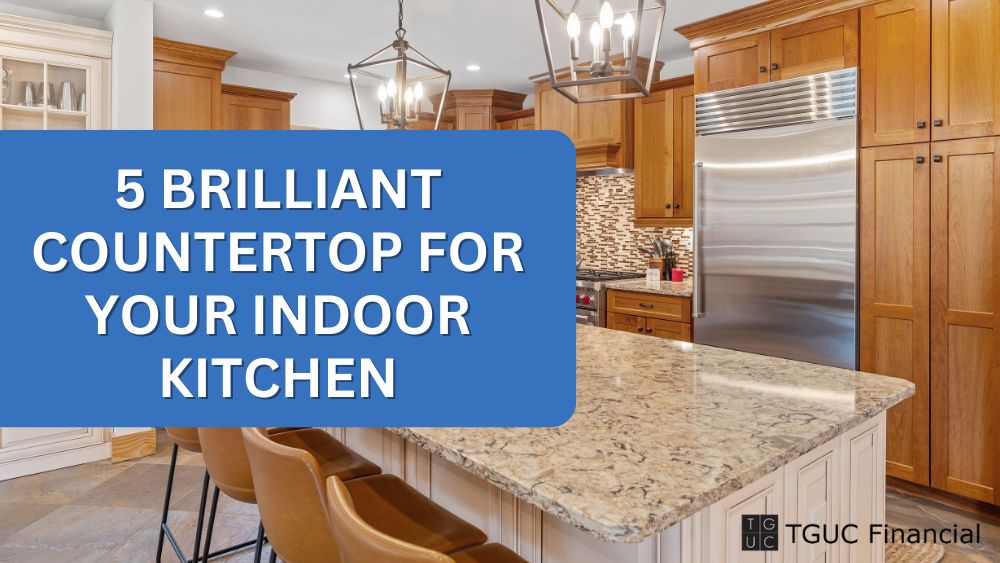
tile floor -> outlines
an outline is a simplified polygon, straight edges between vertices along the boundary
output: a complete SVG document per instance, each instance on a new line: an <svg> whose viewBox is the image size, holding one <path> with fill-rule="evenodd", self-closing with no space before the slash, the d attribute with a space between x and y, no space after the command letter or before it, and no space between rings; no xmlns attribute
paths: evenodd
<svg viewBox="0 0 1000 563"><path fill-rule="evenodd" d="M138 460L114 464L104 461L0 482L0 563L129 563L154 561L158 529L170 457L170 447L161 431L157 454ZM181 452L178 457L169 521L181 547L192 548L204 469L200 455ZM212 546L219 548L255 539L259 520L256 507L236 502L221 494L213 536ZM252 562L253 547L214 561L229 563ZM178 561L170 547L165 545L163 561L169 563ZM265 562L270 549L265 548Z"/></svg>
<svg viewBox="0 0 1000 563"><path fill-rule="evenodd" d="M0 482L0 563L127 563L153 561L164 490L170 457L170 447L161 431L156 455L133 461L114 464L106 461ZM169 521L181 546L192 546L204 468L200 455L183 452L179 454ZM887 497L887 519L889 524L904 527L973 525L977 519L960 511L900 492L890 491ZM231 545L255 538L258 522L257 507L236 502L221 494L213 541L215 548ZM977 546L947 546L944 563L971 562L975 563L1000 562L1000 522L983 522L984 544ZM214 562L243 563L252 561L252 547ZM166 545L163 561L173 563L177 559ZM265 560L270 551L265 547Z"/></svg>

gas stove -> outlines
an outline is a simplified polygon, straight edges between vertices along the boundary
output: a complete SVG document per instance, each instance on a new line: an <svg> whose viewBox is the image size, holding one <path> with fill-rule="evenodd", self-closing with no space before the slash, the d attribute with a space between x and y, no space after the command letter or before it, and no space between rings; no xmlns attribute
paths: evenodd
<svg viewBox="0 0 1000 563"><path fill-rule="evenodd" d="M603 284L607 282L629 279L642 278L645 274L587 269L577 269L577 290L576 294L577 312L577 323L593 326L606 326L606 313L604 301L605 290Z"/></svg>

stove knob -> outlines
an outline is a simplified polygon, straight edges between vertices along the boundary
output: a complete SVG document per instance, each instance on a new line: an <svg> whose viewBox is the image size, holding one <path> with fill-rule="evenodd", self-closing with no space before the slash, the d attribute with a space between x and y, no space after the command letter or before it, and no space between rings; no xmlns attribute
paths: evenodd
<svg viewBox="0 0 1000 563"><path fill-rule="evenodd" d="M582 298L578 293L576 296L576 302L581 304Z"/></svg>
<svg viewBox="0 0 1000 563"><path fill-rule="evenodd" d="M582 299L582 303L586 305L588 305L591 303L591 299L590 296L583 296Z"/></svg>

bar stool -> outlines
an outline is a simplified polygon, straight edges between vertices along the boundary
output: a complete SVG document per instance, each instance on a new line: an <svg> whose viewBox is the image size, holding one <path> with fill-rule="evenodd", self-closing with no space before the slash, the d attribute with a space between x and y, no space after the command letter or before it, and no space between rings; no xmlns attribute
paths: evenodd
<svg viewBox="0 0 1000 563"><path fill-rule="evenodd" d="M448 555L400 540L374 527L358 514L353 494L343 482L334 476L327 478L326 492L333 535L340 547L342 560L346 563L366 563L372 561L392 561L396 563L527 563L524 559L504 546L494 543L471 547ZM432 500L423 497L424 504L437 506ZM430 507L424 507L420 511L430 511Z"/></svg>
<svg viewBox="0 0 1000 563"><path fill-rule="evenodd" d="M339 562L341 558L339 545L333 535L325 495L325 479L320 464L308 451L274 442L259 428L244 428L242 432L251 468L262 519L273 550L287 563ZM442 552L452 552L484 544L487 538L480 530L435 504L423 502L420 494L394 475L379 475L350 480L345 482L363 519L384 533L416 545Z"/></svg>
<svg viewBox="0 0 1000 563"><path fill-rule="evenodd" d="M239 428L197 428L206 467L215 485L207 525L203 560L208 562L214 525L220 491L238 501L251 504L258 504L249 461ZM324 476L334 476L346 480L382 473L379 467L348 448L327 433L318 429L305 428L276 432L270 429L267 436L276 443L308 451L319 461ZM259 563L265 539L263 526L259 526L256 543L254 562Z"/></svg>

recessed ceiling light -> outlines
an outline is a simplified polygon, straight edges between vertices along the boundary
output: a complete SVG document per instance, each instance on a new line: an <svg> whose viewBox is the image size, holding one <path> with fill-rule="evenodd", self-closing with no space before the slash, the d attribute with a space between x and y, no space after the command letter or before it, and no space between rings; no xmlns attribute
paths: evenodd
<svg viewBox="0 0 1000 563"><path fill-rule="evenodd" d="M204 15L213 18L222 18L225 16L224 12L218 9L213 8L209 8L204 10Z"/></svg>
<svg viewBox="0 0 1000 563"><path fill-rule="evenodd" d="M481 70L481 69L480 65L474 63L467 66L467 70L469 71L476 72Z"/></svg>

